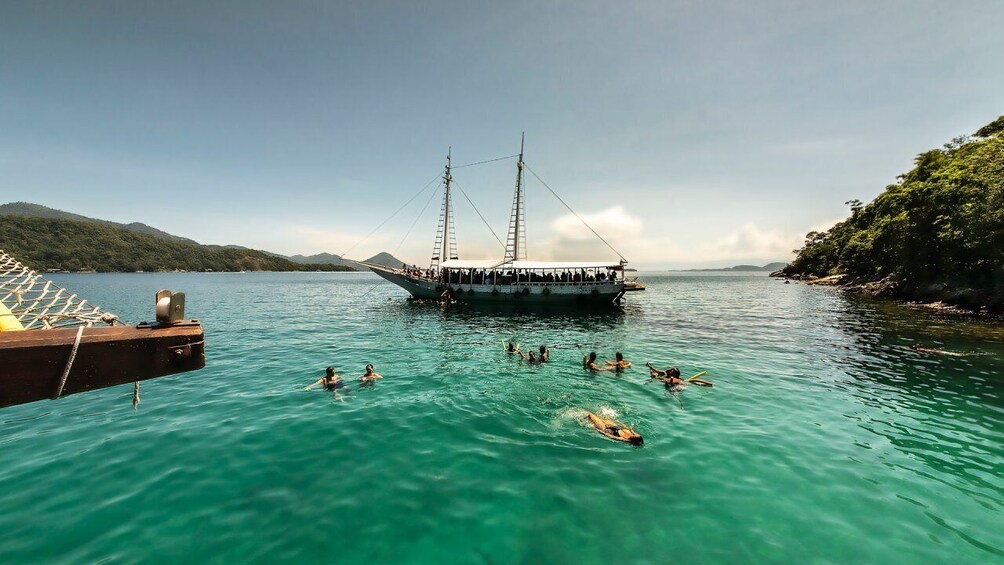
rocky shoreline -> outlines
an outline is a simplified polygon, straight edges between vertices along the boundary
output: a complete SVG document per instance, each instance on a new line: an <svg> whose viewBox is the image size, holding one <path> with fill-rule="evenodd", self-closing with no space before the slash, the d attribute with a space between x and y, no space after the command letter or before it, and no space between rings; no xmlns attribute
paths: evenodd
<svg viewBox="0 0 1004 565"><path fill-rule="evenodd" d="M1004 315L1004 289L991 290L966 287L953 287L943 283L934 283L926 285L912 285L890 276L880 280L867 280L855 279L843 274L822 277L800 274L789 274L781 270L770 273L771 277L802 282L809 285L836 287L842 291L867 296L897 300L909 306L925 308L947 313L984 316L998 318Z"/></svg>

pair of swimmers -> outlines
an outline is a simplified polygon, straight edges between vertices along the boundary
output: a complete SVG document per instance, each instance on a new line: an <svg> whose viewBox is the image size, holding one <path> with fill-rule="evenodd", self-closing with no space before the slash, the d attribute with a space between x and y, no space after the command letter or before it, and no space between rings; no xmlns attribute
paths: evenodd
<svg viewBox="0 0 1004 565"><path fill-rule="evenodd" d="M605 360L605 365L601 367L597 361L597 356L596 352L591 352L588 357L583 359L583 367L593 372L610 371L620 372L632 366L631 362L625 360L623 355L620 351L615 354L615 361Z"/></svg>
<svg viewBox="0 0 1004 565"><path fill-rule="evenodd" d="M307 386L304 390L308 390L319 385L326 390L334 392L346 386L344 381L341 376L337 375L333 367L327 367L325 375L313 383ZM373 383L378 379L383 378L380 374L376 373L372 364L367 364L365 368L365 372L360 379L361 384Z"/></svg>

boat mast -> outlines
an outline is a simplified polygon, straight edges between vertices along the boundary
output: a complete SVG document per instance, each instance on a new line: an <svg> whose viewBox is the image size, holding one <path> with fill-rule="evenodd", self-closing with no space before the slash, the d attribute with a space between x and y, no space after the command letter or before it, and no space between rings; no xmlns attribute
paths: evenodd
<svg viewBox="0 0 1004 565"><path fill-rule="evenodd" d="M506 261L526 260L526 245L524 199L523 171L524 167L523 159L525 135L521 135L521 147L517 164L517 182L514 197L514 201L506 247Z"/></svg>
<svg viewBox="0 0 1004 565"><path fill-rule="evenodd" d="M444 198L431 261L430 268L436 269L443 260L458 259L451 195L452 176L451 171L451 159L452 147L448 151L446 168L443 176L444 186Z"/></svg>

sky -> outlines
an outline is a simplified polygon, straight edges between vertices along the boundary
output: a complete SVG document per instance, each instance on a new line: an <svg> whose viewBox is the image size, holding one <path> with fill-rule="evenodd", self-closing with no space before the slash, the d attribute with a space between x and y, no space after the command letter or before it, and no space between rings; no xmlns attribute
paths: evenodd
<svg viewBox="0 0 1004 565"><path fill-rule="evenodd" d="M911 166L915 155L989 123L1004 111L1004 1L525 2L296 2L27 2L0 0L0 202L27 201L102 219L145 223L204 243L236 244L288 254L330 252L361 259L383 250L420 265L428 263L440 205L436 182L395 216L390 216L441 172L451 147L454 166L515 154L524 131L526 164L635 267L652 269L719 266L789 260L807 231L827 227L847 215L847 199L871 200ZM501 257L501 247L467 199L473 203L504 241L515 182L515 162L511 159L454 170L463 193L454 193L459 256L470 259ZM529 256L533 259L605 259L617 256L583 227L531 174L526 187Z"/></svg>

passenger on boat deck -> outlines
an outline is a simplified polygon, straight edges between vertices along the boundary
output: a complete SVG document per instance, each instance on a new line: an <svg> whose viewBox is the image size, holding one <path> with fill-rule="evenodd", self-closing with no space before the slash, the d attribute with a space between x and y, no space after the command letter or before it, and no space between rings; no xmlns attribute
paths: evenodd
<svg viewBox="0 0 1004 565"><path fill-rule="evenodd" d="M517 352L523 360L531 364L537 364L542 362L538 359L533 351L531 351L527 354L525 354L521 351L517 350Z"/></svg>
<svg viewBox="0 0 1004 565"><path fill-rule="evenodd" d="M539 348L540 353L539 358L540 363L545 363L549 361L549 351L545 345L541 345Z"/></svg>
<svg viewBox="0 0 1004 565"><path fill-rule="evenodd" d="M632 364L624 359L622 352L616 352L615 357L616 361L612 361L606 360L605 362L607 366L613 368L615 371L620 372L626 369L631 367Z"/></svg>
<svg viewBox="0 0 1004 565"><path fill-rule="evenodd" d="M584 361L583 365L585 369L595 372L608 371L612 369L609 367L601 368L596 362L597 356L596 352L591 352L588 357Z"/></svg>
<svg viewBox="0 0 1004 565"><path fill-rule="evenodd" d="M375 382L376 379L380 379L383 377L374 371L374 366L371 364L367 364L365 368L365 373L360 379L362 383L370 383Z"/></svg>
<svg viewBox="0 0 1004 565"><path fill-rule="evenodd" d="M318 385L320 385L327 390L334 391L345 386L345 385L340 376L337 375L332 367L327 367L325 375L313 383L307 386L304 390L308 390Z"/></svg>
<svg viewBox="0 0 1004 565"><path fill-rule="evenodd" d="M665 370L661 370L653 366L649 363L645 364L650 370L650 374L651 378L658 378L663 379L667 386L673 386L681 384L684 382L680 377L680 369L673 367L668 368Z"/></svg>

